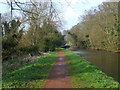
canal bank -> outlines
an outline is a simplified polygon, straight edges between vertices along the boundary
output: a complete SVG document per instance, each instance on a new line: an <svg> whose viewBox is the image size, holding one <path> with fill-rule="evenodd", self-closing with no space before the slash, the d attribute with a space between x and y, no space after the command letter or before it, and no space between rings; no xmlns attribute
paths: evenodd
<svg viewBox="0 0 120 90"><path fill-rule="evenodd" d="M63 48L62 52L59 53L59 55L58 55L58 51L51 52L47 55L43 57L38 59L34 62L28 64L10 73L2 78L3 82L2 84L3 88L44 88L45 84L46 86L46 88L50 88L52 84L53 88L55 84L56 88L78 88L118 88L119 83L115 81L112 77L107 76L106 74L99 70L99 68L82 58L78 55L68 50L64 50ZM58 60L57 63L56 62L55 64L56 60ZM54 80L57 82L56 84L54 81ZM50 79L49 77L50 74ZM65 86L62 85L64 84ZM48 80L48 84L47 82Z"/></svg>
<svg viewBox="0 0 120 90"><path fill-rule="evenodd" d="M118 82L113 79L113 78L108 76L97 67L83 58L82 58L78 55L68 50L64 50L64 51L66 55L66 59L68 59L69 67L69 72L71 79L71 83L72 81L73 88L118 88L119 84Z"/></svg>
<svg viewBox="0 0 120 90"><path fill-rule="evenodd" d="M81 50L73 51L73 52L79 55L86 60L90 62L96 66L99 67L100 71L101 70L109 76L113 77L114 79L120 83L120 72L119 67L120 69L120 64L119 66L120 62L119 59L120 53L111 52L102 50L92 50L88 49L90 50L84 49L79 49Z"/></svg>

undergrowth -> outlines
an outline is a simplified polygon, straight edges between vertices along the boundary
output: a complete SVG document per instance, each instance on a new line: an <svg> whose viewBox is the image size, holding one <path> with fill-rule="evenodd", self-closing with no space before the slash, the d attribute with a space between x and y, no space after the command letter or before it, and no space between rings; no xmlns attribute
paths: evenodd
<svg viewBox="0 0 120 90"><path fill-rule="evenodd" d="M57 50L56 52L52 52L45 56L42 56L44 57L38 59L34 62L28 64L24 66L19 68L20 69L15 70L12 72L4 76L3 77L2 88L43 88L45 84L45 82L47 79L54 63L57 58Z"/></svg>

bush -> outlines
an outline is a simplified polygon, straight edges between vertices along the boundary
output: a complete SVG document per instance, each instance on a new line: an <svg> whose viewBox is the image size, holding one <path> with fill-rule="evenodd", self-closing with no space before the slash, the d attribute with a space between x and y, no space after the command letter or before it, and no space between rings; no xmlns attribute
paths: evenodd
<svg viewBox="0 0 120 90"><path fill-rule="evenodd" d="M29 47L24 47L20 48L20 52L22 52L24 54L29 54L33 55L38 54L39 50L40 49L36 46L27 46Z"/></svg>

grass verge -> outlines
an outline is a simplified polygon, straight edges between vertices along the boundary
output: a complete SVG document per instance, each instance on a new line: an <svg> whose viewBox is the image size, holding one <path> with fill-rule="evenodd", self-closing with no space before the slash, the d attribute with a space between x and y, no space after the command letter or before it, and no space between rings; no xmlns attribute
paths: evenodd
<svg viewBox="0 0 120 90"><path fill-rule="evenodd" d="M72 87L75 88L118 88L120 85L118 82L114 81L114 79L113 78L108 76L100 70L99 69L99 68L95 66L91 63L82 58L78 55L68 50L64 50L67 59L69 64L69 71L71 79Z"/></svg>
<svg viewBox="0 0 120 90"><path fill-rule="evenodd" d="M2 88L43 88L45 84L45 82L48 77L53 65L54 65L55 60L56 60L58 55L57 50L56 52L52 52L45 56L42 56L44 57L38 59L34 62L28 64L10 73L5 76L3 76Z"/></svg>

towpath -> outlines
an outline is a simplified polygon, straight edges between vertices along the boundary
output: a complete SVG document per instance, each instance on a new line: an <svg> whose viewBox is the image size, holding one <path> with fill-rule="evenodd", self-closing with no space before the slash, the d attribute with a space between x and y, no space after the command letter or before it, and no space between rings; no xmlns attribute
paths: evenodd
<svg viewBox="0 0 120 90"><path fill-rule="evenodd" d="M46 83L45 88L71 88L70 79L70 78L68 74L68 68L67 61L66 61L64 52L61 50L59 50L58 60L56 61L52 70L52 72L51 72L49 77Z"/></svg>

